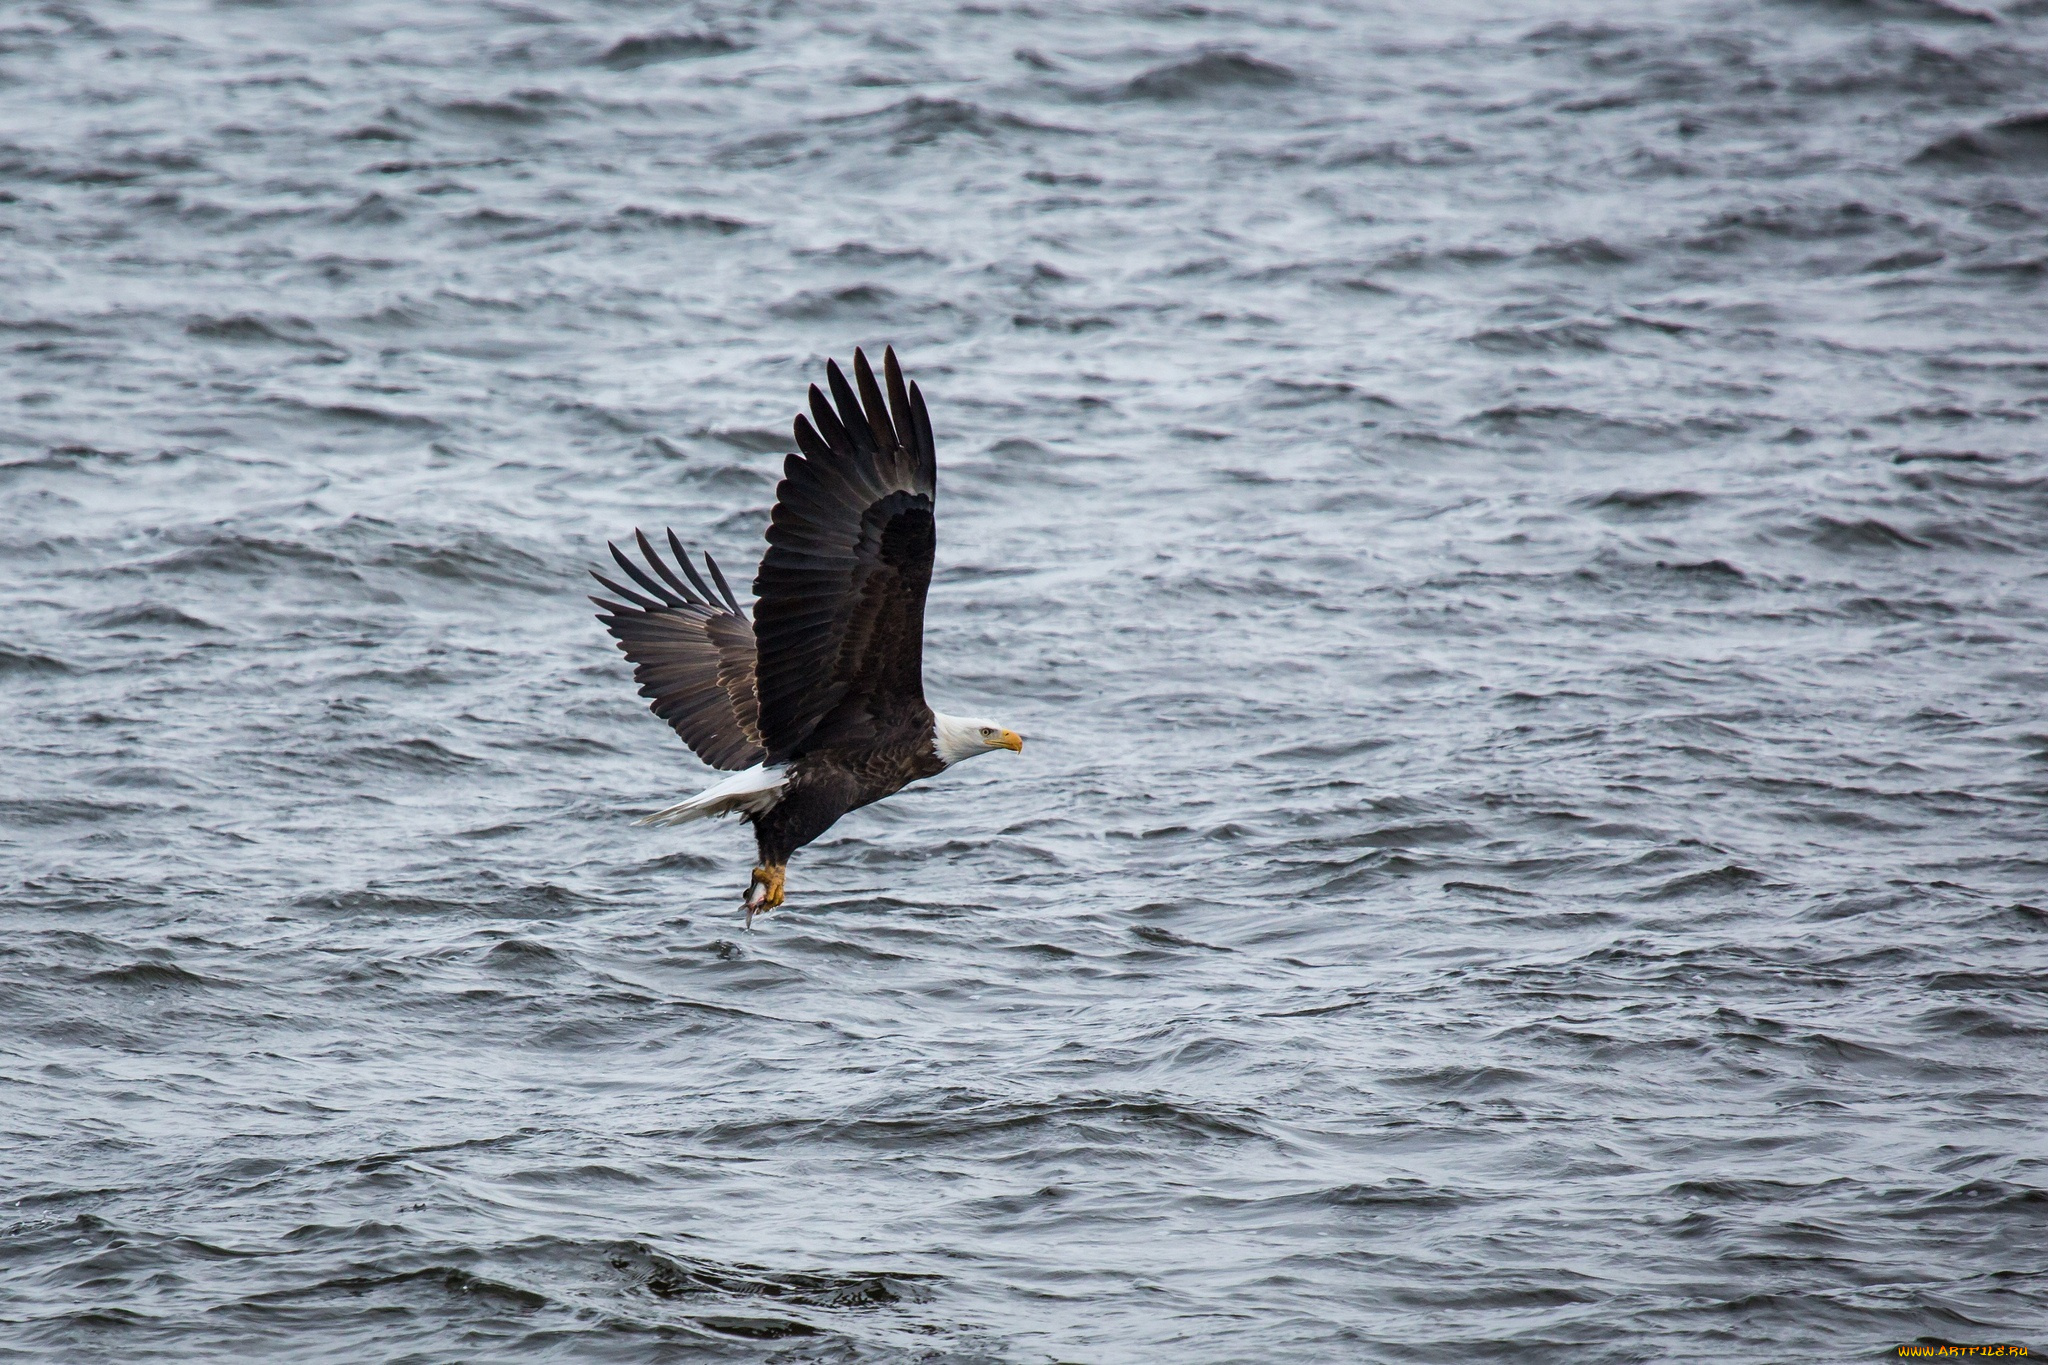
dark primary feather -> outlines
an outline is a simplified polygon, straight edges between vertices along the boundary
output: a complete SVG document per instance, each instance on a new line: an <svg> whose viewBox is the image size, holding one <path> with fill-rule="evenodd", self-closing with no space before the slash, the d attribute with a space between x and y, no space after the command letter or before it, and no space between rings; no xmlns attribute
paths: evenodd
<svg viewBox="0 0 2048 1365"><path fill-rule="evenodd" d="M934 557L935 457L928 414L916 384L906 385L892 349L885 352L886 398L863 353L856 350L852 385L834 362L827 367L831 401L814 385L810 391L811 419L795 419L798 454L788 456L767 535L769 546L754 583L760 732L771 763L816 749L929 744L930 714L922 695L921 666L924 605Z"/></svg>
<svg viewBox="0 0 2048 1365"><path fill-rule="evenodd" d="M715 596L698 573L672 531L667 534L670 548L685 577L679 577L642 532L634 533L645 569L611 544L612 557L640 592L593 572L593 577L623 602L594 597L601 620L634 666L640 693L651 699L651 706L708 765L729 771L750 767L764 758L756 695L754 632L713 560L707 555L705 563L720 591Z"/></svg>

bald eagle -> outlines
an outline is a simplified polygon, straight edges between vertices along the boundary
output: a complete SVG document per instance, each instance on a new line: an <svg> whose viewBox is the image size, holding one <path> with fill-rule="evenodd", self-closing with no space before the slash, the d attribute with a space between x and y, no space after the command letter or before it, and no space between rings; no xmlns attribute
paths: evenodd
<svg viewBox="0 0 2048 1365"><path fill-rule="evenodd" d="M855 350L853 384L828 360L829 401L815 384L809 388L810 419L794 418L795 453L787 454L756 578L751 623L714 560L704 556L708 585L672 531L666 533L675 569L642 531L633 534L642 563L608 543L614 561L638 591L592 571L615 599L593 597L604 625L632 664L641 695L705 763L734 775L639 822L664 826L738 813L754 827L759 857L742 904L748 918L782 904L787 860L846 814L976 755L1000 749L1021 753L1023 740L1013 729L991 720L943 715L927 705L922 684L923 619L934 559L936 462L931 425L920 389L904 380L892 347L883 356L887 399L862 351Z"/></svg>

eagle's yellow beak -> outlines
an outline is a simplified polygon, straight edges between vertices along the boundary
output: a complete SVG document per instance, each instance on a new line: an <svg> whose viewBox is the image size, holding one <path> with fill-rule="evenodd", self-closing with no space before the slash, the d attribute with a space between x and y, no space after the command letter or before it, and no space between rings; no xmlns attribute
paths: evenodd
<svg viewBox="0 0 2048 1365"><path fill-rule="evenodd" d="M999 747L1006 748L1014 752L1021 753L1024 741L1022 736L1011 730L1003 730L993 742L993 747Z"/></svg>

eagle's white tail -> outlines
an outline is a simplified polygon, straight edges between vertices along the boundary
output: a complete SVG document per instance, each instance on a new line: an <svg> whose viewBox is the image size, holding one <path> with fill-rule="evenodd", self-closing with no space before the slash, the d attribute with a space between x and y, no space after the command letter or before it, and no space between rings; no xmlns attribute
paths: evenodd
<svg viewBox="0 0 2048 1365"><path fill-rule="evenodd" d="M714 786L683 801L640 819L635 824L650 826L668 826L737 813L759 814L771 808L780 800L787 775L787 768L762 764L736 773Z"/></svg>

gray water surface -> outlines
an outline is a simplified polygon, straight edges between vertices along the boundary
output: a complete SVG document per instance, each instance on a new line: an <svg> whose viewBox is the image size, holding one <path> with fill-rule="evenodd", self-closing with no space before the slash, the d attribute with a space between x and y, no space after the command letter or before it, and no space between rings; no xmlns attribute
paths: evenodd
<svg viewBox="0 0 2048 1365"><path fill-rule="evenodd" d="M1810 1361L1864 1359L1918 1338L2048 1342L2048 717L2048 6L1891 3L1198 5L77 2L0 13L0 1359L28 1361ZM1035 736L844 821L792 864L789 905L744 934L745 829L630 824L713 779L644 707L582 595L607 538L669 525L749 580L792 415L828 357L893 343L930 398L940 449L940 544L925 671L934 702Z"/></svg>

